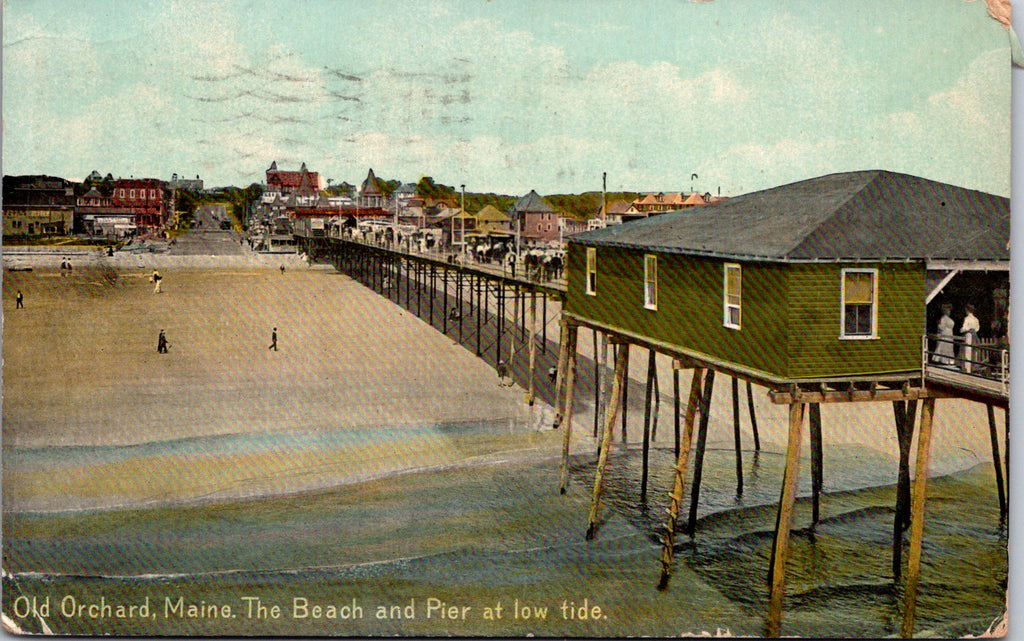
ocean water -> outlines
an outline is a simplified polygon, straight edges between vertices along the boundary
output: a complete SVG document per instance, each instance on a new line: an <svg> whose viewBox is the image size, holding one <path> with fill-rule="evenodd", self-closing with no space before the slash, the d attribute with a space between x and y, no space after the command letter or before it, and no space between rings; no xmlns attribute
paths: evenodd
<svg viewBox="0 0 1024 641"><path fill-rule="evenodd" d="M421 471L395 470L386 478L257 499L239 497L191 504L41 514L4 512L4 612L18 595L68 595L134 602L146 595L188 594L192 600L216 603L250 593L284 601L296 594L337 601L358 596L368 603L420 601L441 593L451 600L561 600L567 595L586 596L617 614L608 622L561 622L542 629L520 622L437 625L423 620L368 622L362 627L338 628L308 621L249 622L213 620L129 621L53 617L49 624L59 631L84 634L347 634L623 636L648 634L658 636L721 629L737 634L758 634L767 599L767 571L784 460L780 450L743 451L744 493L737 495L733 448L713 445L706 453L695 537L676 535L677 569L667 594L654 589L675 456L662 446L652 448L647 503L640 502L641 450L614 447L608 464L600 530L596 542L582 540L596 463L591 453L574 457L569 495L557 496L558 458L526 464L483 464ZM825 637L876 637L898 634L902 591L891 575L891 548L896 462L892 457L867 447L825 444L822 520L811 528L809 460L802 462L783 616L783 634ZM916 632L948 638L985 632L1004 611L1008 571L1006 523L1000 517L990 463L930 481ZM123 463L126 458L194 460L196 453L243 454L307 450L401 450L411 440L445 448L454 461L491 447L494 437L520 439L533 428L525 424L445 425L341 434L227 436L126 448L80 448L14 453L12 460L22 467ZM29 631L39 631L37 620L21 619Z"/></svg>
<svg viewBox="0 0 1024 641"><path fill-rule="evenodd" d="M824 493L820 501L821 519L812 525L810 460L802 459L786 580L783 633L804 636L868 637L898 635L902 615L903 586L893 578L892 548L897 460L869 448L852 445L826 447L824 451ZM942 638L984 633L1005 612L1008 579L1007 522L1000 514L992 464L988 463L929 481L915 632ZM693 479L693 456L675 539L676 563L684 563L733 602L756 613L767 611L768 572L785 457L781 451L743 452L743 493L737 494L736 455L731 447L709 447L705 455L695 535L685 534ZM661 544L673 482L674 453L666 449L651 449L646 503L641 503L642 454L637 448L611 454L606 472L606 502L654 542ZM574 477L591 484L596 466L592 459L577 460ZM904 535L903 569L908 555L909 529Z"/></svg>

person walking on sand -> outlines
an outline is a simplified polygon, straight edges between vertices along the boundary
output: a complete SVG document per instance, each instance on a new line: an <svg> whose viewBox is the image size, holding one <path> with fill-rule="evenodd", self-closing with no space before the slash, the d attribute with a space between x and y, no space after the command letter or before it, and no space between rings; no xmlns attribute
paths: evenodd
<svg viewBox="0 0 1024 641"><path fill-rule="evenodd" d="M284 274L286 269L284 264L281 264L280 266L280 270L282 274Z"/></svg>
<svg viewBox="0 0 1024 641"><path fill-rule="evenodd" d="M168 353L169 344L166 338L164 329L160 329L158 340L157 352L163 354Z"/></svg>
<svg viewBox="0 0 1024 641"><path fill-rule="evenodd" d="M154 284L154 294L162 293L161 287L162 277L157 270L154 270L151 280Z"/></svg>
<svg viewBox="0 0 1024 641"><path fill-rule="evenodd" d="M503 360L499 360L496 366L496 370L499 380L499 385L505 388L506 384L506 378L508 374L507 368Z"/></svg>
<svg viewBox="0 0 1024 641"><path fill-rule="evenodd" d="M272 331L271 343L268 347L269 350L278 351L277 342L277 331L275 326Z"/></svg>
<svg viewBox="0 0 1024 641"><path fill-rule="evenodd" d="M24 308L23 301L23 295L21 290L17 290L16 297L16 309Z"/></svg>

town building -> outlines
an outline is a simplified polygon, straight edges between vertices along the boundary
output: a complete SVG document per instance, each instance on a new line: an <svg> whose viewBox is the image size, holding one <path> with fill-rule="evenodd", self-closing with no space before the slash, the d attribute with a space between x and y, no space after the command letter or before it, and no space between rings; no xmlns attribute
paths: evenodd
<svg viewBox="0 0 1024 641"><path fill-rule="evenodd" d="M128 179L119 179L114 181L111 206L130 216L136 227L154 231L163 226L167 220L167 215L170 209L164 190L162 181L156 178Z"/></svg>
<svg viewBox="0 0 1024 641"><path fill-rule="evenodd" d="M27 176L3 176L3 237L29 237L63 235L71 235L74 224L75 199L72 183L62 178L42 175L31 175Z"/></svg>
<svg viewBox="0 0 1024 641"><path fill-rule="evenodd" d="M532 243L548 241L559 241L559 217L554 210L535 190L531 190L528 194L518 199L511 209L510 213L521 243Z"/></svg>
<svg viewBox="0 0 1024 641"><path fill-rule="evenodd" d="M174 190L180 190L194 192L202 192L204 188L204 183L198 174L195 179L188 179L183 177L179 177L178 173L173 173L171 180L168 185L168 188Z"/></svg>
<svg viewBox="0 0 1024 641"><path fill-rule="evenodd" d="M299 171L278 170L276 161L272 161L271 165L266 171L266 184L262 198L263 203L272 203L280 196L293 196L297 206L312 206L316 199L319 190L323 188L322 180L318 172L309 172L305 163L301 164Z"/></svg>
<svg viewBox="0 0 1024 641"><path fill-rule="evenodd" d="M132 213L122 207L114 206L112 197L103 195L96 186L97 182L90 177L90 183L94 185L84 194L77 198L76 231L95 237L117 240L134 235L138 230Z"/></svg>
<svg viewBox="0 0 1024 641"><path fill-rule="evenodd" d="M385 190L375 175L372 168L370 168L367 176L362 183L359 191L357 203L359 208L368 209L379 209L383 210L386 207L388 199Z"/></svg>

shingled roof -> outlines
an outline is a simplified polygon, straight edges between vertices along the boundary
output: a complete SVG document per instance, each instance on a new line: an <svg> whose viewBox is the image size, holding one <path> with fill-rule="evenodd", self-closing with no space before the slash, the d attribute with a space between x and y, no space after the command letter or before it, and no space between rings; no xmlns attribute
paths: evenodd
<svg viewBox="0 0 1024 641"><path fill-rule="evenodd" d="M534 190L531 190L528 194L517 200L512 209L515 213L553 213L554 209Z"/></svg>
<svg viewBox="0 0 1024 641"><path fill-rule="evenodd" d="M650 249L663 252L773 261L855 260L1009 260L1010 199L905 174L874 170L832 174L735 197L709 206L668 213L572 236L570 242L593 246L613 246Z"/></svg>

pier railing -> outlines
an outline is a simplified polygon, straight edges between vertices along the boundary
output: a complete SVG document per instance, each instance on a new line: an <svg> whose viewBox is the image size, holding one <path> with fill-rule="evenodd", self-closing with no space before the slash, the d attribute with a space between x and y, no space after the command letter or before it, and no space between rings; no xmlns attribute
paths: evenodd
<svg viewBox="0 0 1024 641"><path fill-rule="evenodd" d="M928 378L961 387L965 387L982 392L994 392L1006 397L1009 391L1010 364L1008 347L994 339L986 339L975 340L970 334L963 337L953 337L927 334L922 337L922 370Z"/></svg>
<svg viewBox="0 0 1024 641"><path fill-rule="evenodd" d="M507 278L516 278L533 283L549 285L564 290L565 286L565 271L563 262L553 269L541 262L532 263L528 258L528 252L523 252L514 265L510 265L508 261L488 258L481 260L473 252L434 245L430 249L421 250L417 248L417 243L409 239L404 239L397 241L387 237L376 237L371 234L354 234L349 230L342 231L335 227L330 229L324 237L388 250L396 253L469 267Z"/></svg>

